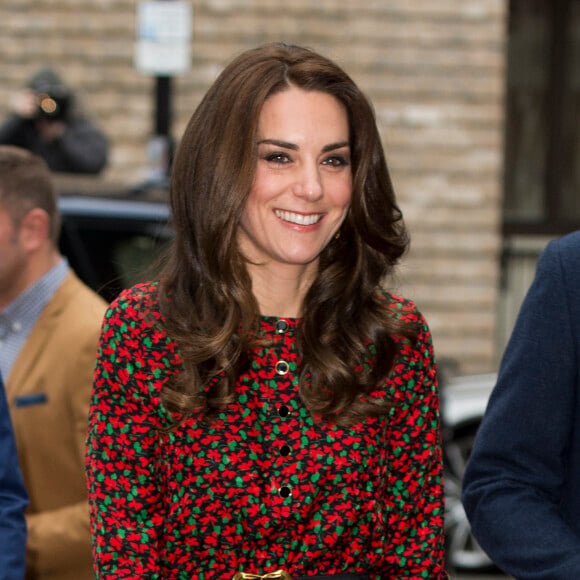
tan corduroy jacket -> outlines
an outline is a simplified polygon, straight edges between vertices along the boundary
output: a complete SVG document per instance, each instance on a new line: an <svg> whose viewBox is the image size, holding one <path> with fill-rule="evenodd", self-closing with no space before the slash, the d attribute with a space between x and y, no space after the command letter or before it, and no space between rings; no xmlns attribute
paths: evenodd
<svg viewBox="0 0 580 580"><path fill-rule="evenodd" d="M42 312L5 382L23 475L30 498L28 514L27 579L74 580L93 579L84 459L87 418L99 332L107 304L79 280L74 273L69 272L63 283Z"/></svg>

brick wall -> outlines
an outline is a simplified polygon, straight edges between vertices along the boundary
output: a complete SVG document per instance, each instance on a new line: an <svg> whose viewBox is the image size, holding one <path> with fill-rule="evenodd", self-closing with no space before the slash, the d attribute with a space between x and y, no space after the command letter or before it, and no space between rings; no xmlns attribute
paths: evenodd
<svg viewBox="0 0 580 580"><path fill-rule="evenodd" d="M174 136L178 139L192 111L225 62L240 51L266 41L283 40L311 46L340 62L373 100L400 203L412 234L412 249L401 267L396 289L417 301L432 327L438 356L458 359L464 372L486 371L495 368L494 340L499 264L505 22L507 0L295 0L281 4L272 0L192 0L194 15L191 72L174 79ZM78 92L84 109L106 132L114 145L106 178L130 182L141 180L147 164L146 145L153 128L154 80L133 70L136 0L2 0L0 7L0 118L7 112L12 93L41 65L54 65Z"/></svg>

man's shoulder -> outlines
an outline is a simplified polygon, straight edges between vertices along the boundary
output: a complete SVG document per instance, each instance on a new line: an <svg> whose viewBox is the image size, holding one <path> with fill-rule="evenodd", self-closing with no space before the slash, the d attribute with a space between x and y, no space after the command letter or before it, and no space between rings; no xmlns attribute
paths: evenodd
<svg viewBox="0 0 580 580"><path fill-rule="evenodd" d="M107 305L105 301L82 282L78 278L73 272L69 271L62 282L44 307L30 334L27 339L26 348L36 349L41 344L46 357L50 358L56 352L61 356L63 352L72 352L79 353L93 352L96 347ZM75 357L66 360L74 361Z"/></svg>
<svg viewBox="0 0 580 580"><path fill-rule="evenodd" d="M60 287L55 294L56 299L60 293L66 297L67 303L78 307L89 306L102 310L104 312L107 306L107 302L96 292L89 287L82 281L78 277L71 269L67 274Z"/></svg>
<svg viewBox="0 0 580 580"><path fill-rule="evenodd" d="M539 267L549 272L553 270L563 272L567 283L576 286L580 283L580 231L575 231L549 243L540 258Z"/></svg>
<svg viewBox="0 0 580 580"><path fill-rule="evenodd" d="M562 237L555 241L552 245L561 253L570 254L571 257L575 257L580 260L580 230L577 230Z"/></svg>
<svg viewBox="0 0 580 580"><path fill-rule="evenodd" d="M100 326L107 307L107 302L97 293L80 280L73 271L69 271L67 275L47 305L47 312L49 316L55 315L62 319L66 319L71 332L76 328L92 328Z"/></svg>

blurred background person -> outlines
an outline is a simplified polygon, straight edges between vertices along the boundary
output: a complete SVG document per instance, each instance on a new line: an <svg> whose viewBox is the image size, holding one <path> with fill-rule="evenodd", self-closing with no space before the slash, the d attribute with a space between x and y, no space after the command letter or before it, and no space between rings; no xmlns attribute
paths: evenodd
<svg viewBox="0 0 580 580"><path fill-rule="evenodd" d="M26 88L15 96L12 106L13 111L0 127L0 144L9 144L27 149L43 158L53 172L81 174L98 174L103 170L107 162L109 144L106 137L96 126L79 113L74 94L55 71L49 68L42 68L31 78Z"/></svg>
<svg viewBox="0 0 580 580"><path fill-rule="evenodd" d="M26 533L25 510L28 503L28 499L22 478L15 445L14 438L2 377L0 375L0 580L22 580L25 572L25 553Z"/></svg>
<svg viewBox="0 0 580 580"><path fill-rule="evenodd" d="M41 158L25 150L10 146L0 146L0 334L2 341L0 352L0 371L6 382L6 389L23 477L31 500L27 514L27 579L87 580L93 577L92 569L84 463L84 449L89 401L97 342L106 303L77 278L57 249L60 220L55 189L49 169Z"/></svg>

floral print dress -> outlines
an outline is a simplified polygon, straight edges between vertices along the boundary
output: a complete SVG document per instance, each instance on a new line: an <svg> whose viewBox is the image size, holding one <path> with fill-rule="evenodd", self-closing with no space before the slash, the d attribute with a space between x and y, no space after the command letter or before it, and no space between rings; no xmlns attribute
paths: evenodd
<svg viewBox="0 0 580 580"><path fill-rule="evenodd" d="M156 286L145 284L124 292L109 308L102 330L90 413L87 452L87 469L96 576L100 579L231 579L237 570L262 575L282 568L295 577L365 571L374 579L423 578L448 579L443 567L443 499L437 388L429 330L413 303L386 294L385 299L398 315L420 322L420 337L414 348L404 345L389 379L374 395L393 398L397 404L388 415L345 427L315 421L300 400L297 387L300 364L294 338L300 320L265 317L260 320L260 331L272 340L253 354L251 369L237 380L237 400L220 413L216 422L208 426L196 413L175 430L167 430L173 420L160 403L160 389L169 376L183 368L178 347L165 332L156 305ZM151 306L143 312L144 301Z"/></svg>

